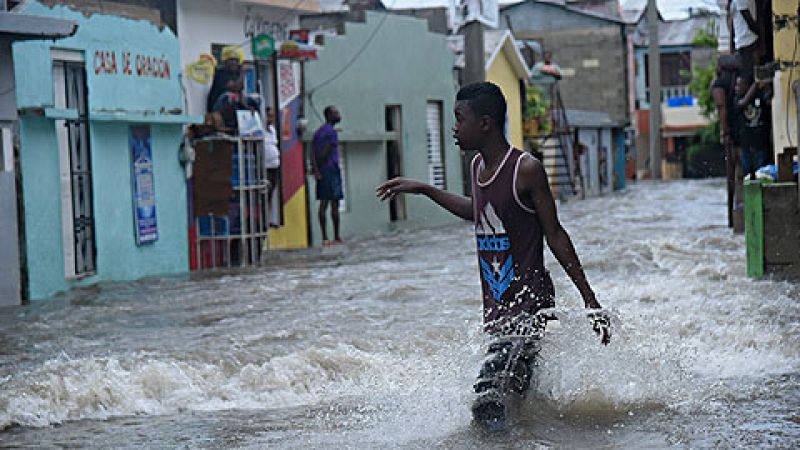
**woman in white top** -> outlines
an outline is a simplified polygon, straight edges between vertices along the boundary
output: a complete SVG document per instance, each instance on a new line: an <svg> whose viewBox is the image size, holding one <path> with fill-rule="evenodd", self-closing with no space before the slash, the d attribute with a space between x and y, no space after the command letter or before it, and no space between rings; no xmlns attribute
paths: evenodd
<svg viewBox="0 0 800 450"><path fill-rule="evenodd" d="M265 150L264 163L269 184L268 196L270 203L269 225L272 227L280 227L279 207L278 188L280 180L280 166L281 158L280 151L278 147L278 137L274 126L275 120L275 114L271 107L265 107L265 113L266 121L264 143Z"/></svg>

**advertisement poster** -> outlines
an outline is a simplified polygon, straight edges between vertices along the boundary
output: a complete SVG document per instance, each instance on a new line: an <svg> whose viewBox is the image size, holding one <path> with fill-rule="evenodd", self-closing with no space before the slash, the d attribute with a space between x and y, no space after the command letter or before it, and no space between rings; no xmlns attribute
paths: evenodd
<svg viewBox="0 0 800 450"><path fill-rule="evenodd" d="M130 141L132 161L132 188L134 211L134 225L137 245L148 244L156 241L158 236L152 153L150 126L130 126Z"/></svg>

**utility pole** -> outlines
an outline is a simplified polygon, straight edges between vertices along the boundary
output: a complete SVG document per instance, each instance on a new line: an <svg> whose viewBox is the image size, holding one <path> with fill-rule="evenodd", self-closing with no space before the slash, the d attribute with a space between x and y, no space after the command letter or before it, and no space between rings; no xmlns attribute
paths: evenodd
<svg viewBox="0 0 800 450"><path fill-rule="evenodd" d="M649 42L648 59L650 119L649 124L649 162L651 177L656 180L661 178L662 151L661 146L661 91L660 68L660 54L658 32L659 21L656 0L648 0L647 18L649 33Z"/></svg>
<svg viewBox="0 0 800 450"><path fill-rule="evenodd" d="M465 66L463 76L463 85L472 83L485 81L484 41L483 28L483 24L477 20L473 20L463 25L461 29L464 39L464 48Z"/></svg>
<svg viewBox="0 0 800 450"><path fill-rule="evenodd" d="M465 65L461 81L463 85L485 81L484 31L484 25L478 20L471 20L463 25L460 30L461 33L464 37L464 59ZM462 187L465 195L471 196L470 172L471 168L470 163L476 152L467 150L461 150L462 174L464 182Z"/></svg>

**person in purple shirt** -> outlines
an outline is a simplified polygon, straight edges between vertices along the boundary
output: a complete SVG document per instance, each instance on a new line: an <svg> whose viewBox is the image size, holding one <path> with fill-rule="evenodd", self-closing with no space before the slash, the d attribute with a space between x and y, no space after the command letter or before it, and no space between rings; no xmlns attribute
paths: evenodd
<svg viewBox="0 0 800 450"><path fill-rule="evenodd" d="M335 106L329 106L324 109L325 123L314 134L312 144L313 151L312 164L313 171L316 181L316 195L319 202L318 217L324 246L343 243L340 236L339 202L343 197L341 173L339 162L339 150L338 135L334 126L341 121L340 113ZM326 223L326 210L329 206L331 210L330 214L333 223L334 235L334 241L329 241Z"/></svg>

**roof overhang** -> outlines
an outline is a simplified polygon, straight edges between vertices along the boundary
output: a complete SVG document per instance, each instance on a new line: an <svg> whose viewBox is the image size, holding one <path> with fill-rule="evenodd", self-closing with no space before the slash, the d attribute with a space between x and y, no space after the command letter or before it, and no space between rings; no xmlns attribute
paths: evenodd
<svg viewBox="0 0 800 450"><path fill-rule="evenodd" d="M694 131L704 128L709 125L709 119L702 115L701 107L695 105L691 106L669 107L662 104L662 129L665 134L670 133L674 135L691 135Z"/></svg>
<svg viewBox="0 0 800 450"><path fill-rule="evenodd" d="M0 12L0 37L9 38L16 40L49 39L56 39L71 36L77 31L78 25L75 21L40 16L16 13L4 12Z"/></svg>
<svg viewBox="0 0 800 450"><path fill-rule="evenodd" d="M263 6L293 10L297 13L318 13L322 11L320 4L318 0L304 0L300 1L294 0L233 0L243 5L258 6Z"/></svg>
<svg viewBox="0 0 800 450"><path fill-rule="evenodd" d="M492 49L490 57L486 59L485 68L487 72L494 62L498 55L502 52L506 57L512 66L516 75L519 79L528 80L532 75L525 62L524 58L516 45L512 34L509 30L505 30L496 48Z"/></svg>

